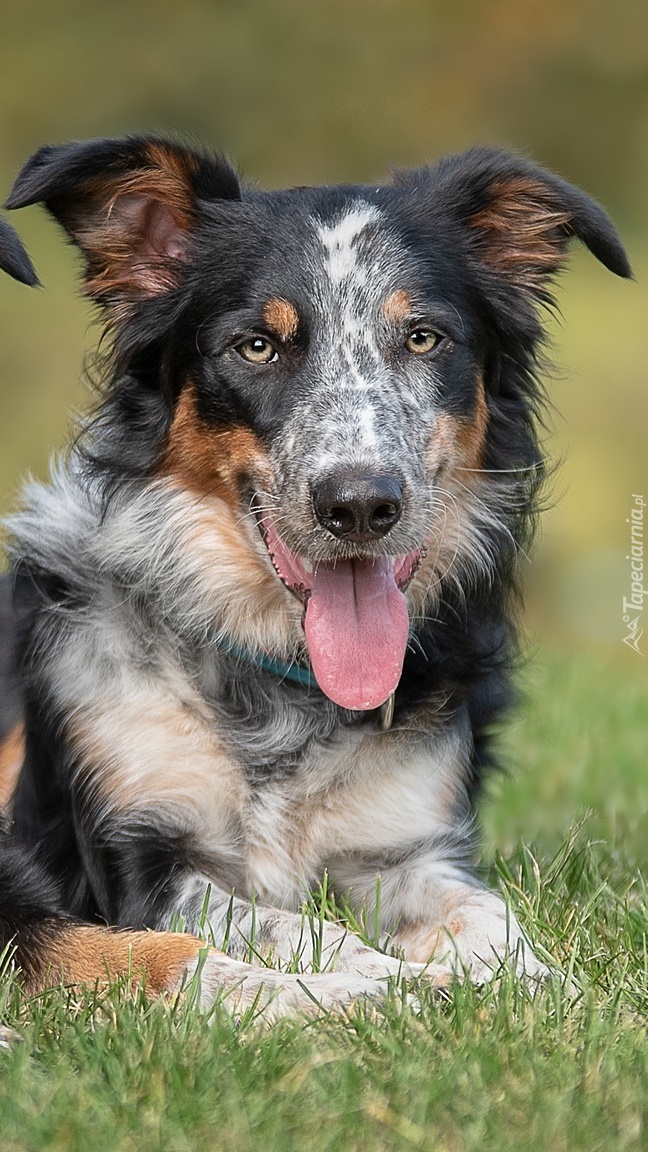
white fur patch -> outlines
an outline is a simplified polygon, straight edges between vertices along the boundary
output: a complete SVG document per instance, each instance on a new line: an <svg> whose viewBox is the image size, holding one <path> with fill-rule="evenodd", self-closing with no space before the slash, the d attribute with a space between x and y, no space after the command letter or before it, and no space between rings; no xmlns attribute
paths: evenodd
<svg viewBox="0 0 648 1152"><path fill-rule="evenodd" d="M379 221L380 213L375 207L363 201L359 202L333 225L321 225L318 229L318 235L328 254L327 272L333 284L338 284L344 279L353 275L357 279L360 275L360 283L366 283L366 271L358 266L357 255L354 245L359 235L371 224Z"/></svg>
<svg viewBox="0 0 648 1152"><path fill-rule="evenodd" d="M311 1016L327 1011L342 1012L348 1011L355 1001L368 999L381 1001L386 996L388 989L387 975L399 975L386 971L386 962L375 976L370 972L359 974L352 971L299 975L282 972L234 960L211 948L206 956L195 962L189 968L183 982L198 972L200 1006L205 1010L220 1000L236 1017L248 1010L253 1010L267 1021L300 1014Z"/></svg>

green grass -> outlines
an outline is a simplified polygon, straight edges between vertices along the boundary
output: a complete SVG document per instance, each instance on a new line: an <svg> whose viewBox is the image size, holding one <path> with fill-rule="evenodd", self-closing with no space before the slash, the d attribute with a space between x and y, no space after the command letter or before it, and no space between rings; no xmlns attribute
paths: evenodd
<svg viewBox="0 0 648 1152"><path fill-rule="evenodd" d="M643 751L648 720L643 662L615 664L592 655L564 657L540 652L527 673L528 701L506 739L506 758L516 770L494 782L484 805L485 842L492 882L503 885L534 940L562 970L572 973L576 991L567 995L558 980L534 994L506 973L489 989L457 985L442 999L422 990L418 1007L405 1006L397 988L383 1010L360 1005L348 1018L294 1021L268 1027L252 1017L235 1026L222 1007L207 1022L192 1007L151 1003L123 987L85 1001L56 992L27 1003L6 984L0 1017L23 1037L0 1055L0 1148L5 1152L27 1149L193 1152L210 1149L273 1150L462 1149L564 1152L648 1148L648 923L646 886L648 782Z"/></svg>

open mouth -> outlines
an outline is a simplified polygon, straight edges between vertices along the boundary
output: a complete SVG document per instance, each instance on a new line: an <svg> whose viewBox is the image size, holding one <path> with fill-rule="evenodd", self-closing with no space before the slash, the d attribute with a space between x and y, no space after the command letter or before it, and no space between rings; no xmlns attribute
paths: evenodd
<svg viewBox="0 0 648 1152"><path fill-rule="evenodd" d="M321 562L314 566L288 548L268 516L258 516L259 527L275 571L286 587L305 603L304 630L313 672L322 691L337 704L348 709L360 711L375 709L384 703L396 688L401 676L409 634L409 617L404 592L425 553L425 545L405 555Z"/></svg>

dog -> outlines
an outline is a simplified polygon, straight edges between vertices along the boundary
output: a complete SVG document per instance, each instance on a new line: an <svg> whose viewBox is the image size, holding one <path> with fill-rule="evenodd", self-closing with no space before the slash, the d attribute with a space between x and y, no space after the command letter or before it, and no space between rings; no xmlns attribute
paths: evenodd
<svg viewBox="0 0 648 1152"><path fill-rule="evenodd" d="M459 975L483 983L506 962L534 981L547 974L502 896L481 884L474 871L474 813L482 782L495 760L493 733L512 701L519 557L532 540L544 465L536 428L544 397L538 373L543 308L574 237L620 278L632 275L621 241L603 210L584 193L518 155L480 147L426 168L396 173L391 184L329 186L268 192L243 184L226 158L157 135L44 146L25 164L6 205L11 209L42 202L83 256L85 289L106 319L100 401L49 484L31 484L11 525L20 682L24 696L25 753L12 804L13 835L55 885L60 913L84 922L143 934L151 957L177 916L195 934L206 919L221 952L209 952L207 999L253 951L270 962L325 966L301 994L290 972L253 968L289 1006L308 1007L320 981L332 981L327 1005L378 992L386 977L422 975L440 987ZM380 947L369 948L343 924L325 920L316 939L300 910L324 874L337 899L376 926Z"/></svg>
<svg viewBox="0 0 648 1152"><path fill-rule="evenodd" d="M239 1015L262 1010L266 1021L299 1011L312 1014L317 1009L339 1009L360 996L382 998L386 987L378 980L319 974L304 976L282 975L238 962L187 933L115 930L83 922L66 911L55 882L38 861L37 853L18 841L4 820L0 820L0 964L12 959L27 992L34 993L61 982L78 987L103 985L114 980L144 983L149 994L175 996L190 986L191 977L200 972L197 1003L206 1009L224 996L227 1007ZM14 664L18 622L11 601L11 580L0 576L0 686L3 694L0 715L0 802L8 802L25 750L20 716L25 706ZM25 284L35 287L39 282L27 252L13 229L0 217L0 270ZM0 1028L0 1047L12 1042L12 1030Z"/></svg>

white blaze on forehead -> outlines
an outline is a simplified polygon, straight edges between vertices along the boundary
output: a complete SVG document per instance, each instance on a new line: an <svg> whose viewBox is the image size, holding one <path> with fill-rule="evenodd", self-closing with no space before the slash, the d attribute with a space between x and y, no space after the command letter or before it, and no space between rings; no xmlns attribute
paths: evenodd
<svg viewBox="0 0 648 1152"><path fill-rule="evenodd" d="M319 238L327 252L328 258L328 274L333 282L339 281L357 271L357 256L354 246L358 237L370 224L375 223L380 219L380 213L377 208L363 201L358 201L346 214L333 224L319 225L317 230Z"/></svg>
<svg viewBox="0 0 648 1152"><path fill-rule="evenodd" d="M369 226L381 220L381 214L377 208L359 199L331 223L316 222L316 233L325 254L324 281L319 284L318 292L323 305L327 336L334 344L330 351L332 365L340 356L344 367L344 377L347 384L360 391L366 390L368 386L366 372L369 361L376 370L380 365L380 358L373 329L373 293L371 289L376 272L374 254L370 251L359 249L358 241ZM333 383L338 386L341 380L337 375ZM360 363L359 356L363 358L364 364Z"/></svg>
<svg viewBox="0 0 648 1152"><path fill-rule="evenodd" d="M328 418L319 420L320 444L319 470L356 460L360 462L379 451L381 439L381 417L383 386L387 369L379 339L380 303L401 261L400 249L386 228L376 235L375 226L386 221L380 209L359 198L351 203L330 222L313 221L324 259L315 286L315 296L321 311L321 375L318 389L320 397L328 394L334 397Z"/></svg>
<svg viewBox="0 0 648 1152"><path fill-rule="evenodd" d="M359 414L359 419L360 437L364 447L375 448L378 444L378 437L376 433L376 414L375 409L371 406L364 406Z"/></svg>

